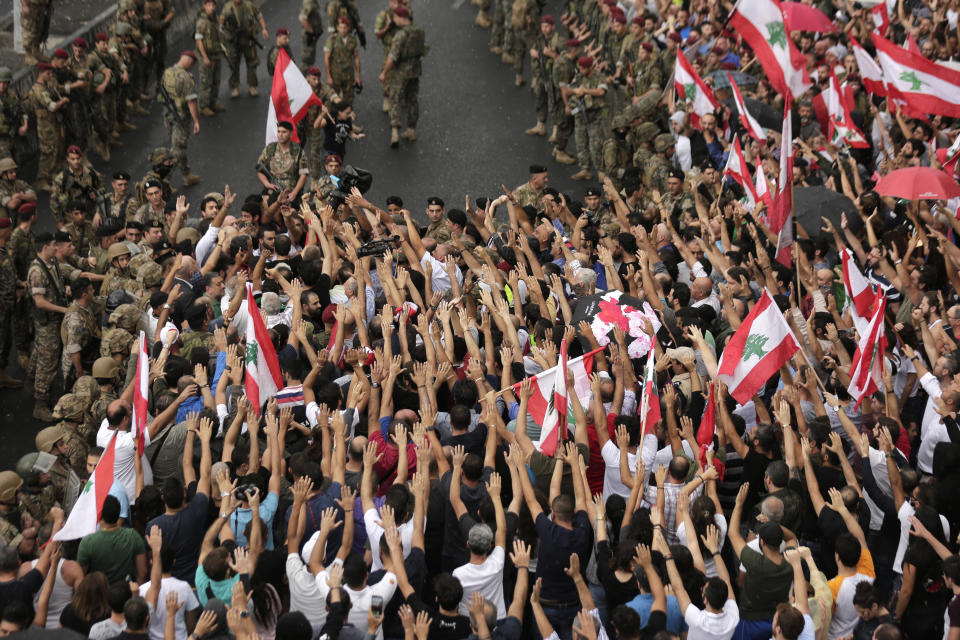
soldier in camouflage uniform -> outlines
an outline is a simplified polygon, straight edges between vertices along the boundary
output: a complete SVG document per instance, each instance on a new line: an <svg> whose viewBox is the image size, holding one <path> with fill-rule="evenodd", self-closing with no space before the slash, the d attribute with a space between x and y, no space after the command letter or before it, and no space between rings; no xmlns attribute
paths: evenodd
<svg viewBox="0 0 960 640"><path fill-rule="evenodd" d="M22 45L25 52L25 64L30 65L36 64L42 56L41 50L49 33L50 15L52 11L52 0L21 0L21 13L20 18L22 30Z"/></svg>
<svg viewBox="0 0 960 640"><path fill-rule="evenodd" d="M15 136L20 137L26 136L29 128L29 116L28 112L21 103L21 98L9 87L14 77L9 67L0 67L0 158L13 157Z"/></svg>
<svg viewBox="0 0 960 640"><path fill-rule="evenodd" d="M76 146L72 146L67 149L67 167L55 176L51 193L51 209L58 228L62 229L66 223L66 214L69 203L75 200L83 200L92 204L103 191L104 186L101 174L91 167L84 166L82 150Z"/></svg>
<svg viewBox="0 0 960 640"><path fill-rule="evenodd" d="M320 0L302 0L299 19L303 29L302 34L302 64L304 69L313 66L316 59L317 44L323 31L322 18L322 12L320 6Z"/></svg>
<svg viewBox="0 0 960 640"><path fill-rule="evenodd" d="M330 34L324 44L324 67L328 83L340 97L342 101L352 105L357 87L362 86L359 52L359 43L356 35L352 33L349 18L342 17L337 20L336 33Z"/></svg>
<svg viewBox="0 0 960 640"><path fill-rule="evenodd" d="M654 50L654 45L650 42L642 42L638 49L634 75L632 79L633 83L633 96L641 96L652 90L661 90L663 83L660 66Z"/></svg>
<svg viewBox="0 0 960 640"><path fill-rule="evenodd" d="M37 78L26 99L29 108L35 113L39 150L37 190L50 190L50 185L64 146L64 131L61 112L69 102L69 98L61 96L54 80L52 65L44 62L37 64Z"/></svg>
<svg viewBox="0 0 960 640"><path fill-rule="evenodd" d="M398 29L393 19L393 12L396 7L401 6L400 0L389 0L388 7L380 11L376 17L375 26L375 36L380 42L382 50L382 56L381 67L386 61L386 59L389 54L393 39ZM382 110L386 114L389 110L389 100L387 94L387 86L382 84L383 101Z"/></svg>
<svg viewBox="0 0 960 640"><path fill-rule="evenodd" d="M508 0L490 0L493 7L493 14L490 19L491 21L491 31L489 43L489 50L496 55L502 55L504 42L505 28L505 10Z"/></svg>
<svg viewBox="0 0 960 640"><path fill-rule="evenodd" d="M102 356L94 362L91 372L98 386L99 395L90 406L90 419L97 429L105 417L108 405L118 398L117 386L122 382L119 378L121 373L120 364L110 356Z"/></svg>
<svg viewBox="0 0 960 640"><path fill-rule="evenodd" d="M195 83L191 70L196 60L196 55L191 51L184 51L176 64L165 70L160 82L171 102L164 104L164 122L170 133L170 148L183 175L183 186L190 186L199 182L199 177L190 171L187 153L187 147L192 125L192 135L199 135L200 128Z"/></svg>
<svg viewBox="0 0 960 640"><path fill-rule="evenodd" d="M539 165L531 165L529 168L530 176L530 180L513 190L513 194L519 207L532 206L539 210L542 209L540 200L548 183L548 176L546 167Z"/></svg>
<svg viewBox="0 0 960 640"><path fill-rule="evenodd" d="M24 203L18 210L16 219L17 225L10 237L7 247L17 275L18 282L25 283L30 263L36 254L35 234L32 229L36 219L36 203ZM27 293L16 302L16 312L13 317L13 342L18 353L18 361L23 370L27 370L30 357L30 347L33 330L32 312L33 308L32 297ZM4 353L8 352L10 345L5 344Z"/></svg>
<svg viewBox="0 0 960 640"><path fill-rule="evenodd" d="M323 166L323 170L317 173L311 173L314 176L313 185L314 194L313 203L314 208L324 205L326 205L328 196L336 188L333 178L339 177L342 166L342 159L336 154L331 154L326 155Z"/></svg>
<svg viewBox="0 0 960 640"><path fill-rule="evenodd" d="M153 44L148 61L148 73L154 73L159 83L162 74L167 53L167 32L169 25L176 15L170 0L143 0L141 14L142 20L141 31L152 38Z"/></svg>
<svg viewBox="0 0 960 640"><path fill-rule="evenodd" d="M661 194L666 194L668 190L668 179L673 167L671 159L674 153L675 145L675 140L670 133L662 133L657 136L654 141L655 154L645 166L644 183L646 188L650 191L657 190Z"/></svg>
<svg viewBox="0 0 960 640"><path fill-rule="evenodd" d="M324 147L324 130L322 123L325 110L324 106L310 105L304 119L306 140L309 157L309 165L310 175L318 177L324 175L323 166L326 155ZM307 70L306 78L314 93L325 105L340 102L339 97L331 87L322 81L322 71L317 67L311 67Z"/></svg>
<svg viewBox="0 0 960 640"><path fill-rule="evenodd" d="M555 21L552 15L544 15L540 20L539 33L528 53L531 57L532 75L531 88L533 93L537 122L535 126L525 131L525 135L546 135L546 124L550 107L555 105L558 100L553 82L552 75L554 63L559 54L559 37L555 30ZM555 140L556 130L555 124L554 133L551 137Z"/></svg>
<svg viewBox="0 0 960 640"><path fill-rule="evenodd" d="M647 121L640 124L629 136L632 140L633 145L635 149L632 160L633 166L643 168L654 157L654 151L652 145L653 141L661 132L658 126L652 122Z"/></svg>
<svg viewBox="0 0 960 640"><path fill-rule="evenodd" d="M90 402L74 393L67 393L59 399L53 411L54 419L59 421L59 426L63 427L65 434L66 452L65 457L71 469L79 476L85 475L86 469L86 460L90 446L86 437L83 432L83 426L87 419L87 413Z"/></svg>
<svg viewBox="0 0 960 640"><path fill-rule="evenodd" d="M79 493L80 485L79 478L67 456L67 443L70 438L80 439L75 431L71 433L61 424L43 428L35 437L35 442L38 452L54 455L57 459L49 471L50 479L57 502L71 507ZM83 463L85 469L85 455Z"/></svg>
<svg viewBox="0 0 960 640"><path fill-rule="evenodd" d="M71 99L65 113L66 137L64 142L68 147L74 144L86 150L89 145L93 124L90 102L92 93L92 74L87 64L87 43L84 38L79 37L74 40L69 54L58 77ZM56 50L53 62L57 69L62 50ZM100 153L102 149L98 147L94 150Z"/></svg>
<svg viewBox="0 0 960 640"><path fill-rule="evenodd" d="M239 97L239 75L241 58L245 61L248 90L251 96L258 96L257 68L259 61L257 50L259 44L256 40L258 24L264 40L269 37L264 19L258 8L249 0L231 0L225 4L220 16L227 53L227 59L230 70L229 84L232 98Z"/></svg>
<svg viewBox="0 0 960 640"><path fill-rule="evenodd" d="M112 185L113 191L106 199L108 218L101 223L114 222L118 224L124 224L133 218L140 203L135 195L130 192L130 174L124 171L119 171L113 174Z"/></svg>
<svg viewBox="0 0 960 640"><path fill-rule="evenodd" d="M116 242L107 249L106 259L109 265L100 288L100 296L104 298L117 289L130 288L129 282L136 277L131 271L130 266L131 251L126 242Z"/></svg>
<svg viewBox="0 0 960 640"><path fill-rule="evenodd" d="M96 231L93 226L88 220L89 205L83 200L74 200L67 205L67 216L70 221L63 229L69 236L79 256L85 256L89 254L90 250L96 243Z"/></svg>
<svg viewBox="0 0 960 640"><path fill-rule="evenodd" d="M556 124L556 131L554 135L552 157L560 164L573 164L575 160L565 149L571 135L574 131L574 120L563 94L563 89L572 87L576 74L576 61L580 44L578 39L570 39L565 42L563 53L556 58L553 67L553 86L558 95L554 101L554 108L553 117Z"/></svg>
<svg viewBox="0 0 960 640"><path fill-rule="evenodd" d="M571 108L571 114L574 118L577 155L581 170L572 176L572 180L589 180L593 178L592 166L599 170L602 165L602 146L605 135L603 127L603 112L607 87L606 78L595 69L594 60L587 55L578 59L578 75L574 80L571 87L562 90L564 100Z"/></svg>
<svg viewBox="0 0 960 640"><path fill-rule="evenodd" d="M91 106L93 117L94 127L100 139L107 157L109 157L109 146L121 146L117 129L117 108L122 80L125 73L122 62L117 55L109 51L109 36L105 33L97 33L95 37L95 48L87 55L87 63L93 74L93 89Z"/></svg>
<svg viewBox="0 0 960 640"><path fill-rule="evenodd" d="M85 278L79 278L70 286L73 300L67 309L61 327L61 339L64 346L61 361L61 372L63 376L65 389L71 387L74 380L87 374L98 355L98 341L101 334L94 304L94 284Z"/></svg>
<svg viewBox="0 0 960 640"><path fill-rule="evenodd" d="M682 42L682 37L679 33L671 31L667 34L666 43L666 49L660 53L659 58L662 78L668 79L673 75L679 46Z"/></svg>
<svg viewBox="0 0 960 640"><path fill-rule="evenodd" d="M298 199L304 188L309 174L308 162L300 145L291 140L293 125L285 120L277 125L277 141L268 144L260 154L256 165L258 178L265 188L278 191L289 190L292 199Z"/></svg>
<svg viewBox="0 0 960 640"><path fill-rule="evenodd" d="M14 220L16 212L22 204L29 202L35 204L37 200L37 195L27 182L17 179L17 171L18 167L15 161L9 157L5 157L0 160L0 204L4 207L6 215L1 217L6 217Z"/></svg>
<svg viewBox="0 0 960 640"><path fill-rule="evenodd" d="M437 241L437 243L445 243L451 241L452 235L446 219L444 202L440 197L428 197L426 213L430 223L422 235L424 238L429 237Z"/></svg>
<svg viewBox="0 0 960 640"><path fill-rule="evenodd" d="M37 235L37 252L27 274L27 289L34 302L34 343L27 374L33 373L35 404L33 417L42 421L51 421L50 400L52 385L60 363L60 326L67 302L64 284L55 257L55 247L53 235L45 232Z"/></svg>
<svg viewBox="0 0 960 640"><path fill-rule="evenodd" d="M149 111L143 106L145 84L147 47L139 33L127 22L121 21L116 24L113 38L109 41L108 49L120 59L123 71L127 78L121 85L117 111L120 131L132 131L137 129L129 120L131 115L149 115ZM129 100L130 106L126 105Z"/></svg>
<svg viewBox="0 0 960 640"><path fill-rule="evenodd" d="M399 144L400 135L399 130L406 114L407 128L401 137L412 142L416 139L415 129L419 116L419 81L422 69L421 59L426 52L425 40L423 30L412 24L409 11L401 6L394 9L394 17L398 30L391 44L391 49L379 77L381 83L388 83L388 92L390 104L391 147L396 148Z"/></svg>
<svg viewBox="0 0 960 640"><path fill-rule="evenodd" d="M8 250L8 245L12 230L12 221L8 218L0 219L0 350L2 354L0 361L0 388L19 388L23 386L23 382L9 376L5 371L8 363L9 345L11 344L13 319L16 309L18 279L12 258Z"/></svg>
<svg viewBox="0 0 960 640"><path fill-rule="evenodd" d="M359 22L359 14L356 2L355 0L330 0L326 8L328 27L328 32L332 33L336 31L339 18L349 18L352 28L355 22L358 39L365 41L365 36L360 36L364 31L363 27Z"/></svg>
<svg viewBox="0 0 960 640"><path fill-rule="evenodd" d="M51 474L38 471L35 466L40 455L39 452L30 452L21 457L16 465L16 472L23 480L18 499L18 506L22 513L25 513L38 522L44 523L52 520L51 509L61 506L57 499L57 492L51 481Z"/></svg>
<svg viewBox="0 0 960 640"><path fill-rule="evenodd" d="M83 420L77 430L78 433L84 441L88 443L95 442L95 435L99 428L99 423L94 425L92 421L91 410L93 404L99 397L100 393L98 385L95 379L92 375L87 375L77 379L73 386L72 393L80 399L83 413ZM56 413L56 406L53 412Z"/></svg>
<svg viewBox="0 0 960 640"><path fill-rule="evenodd" d="M37 521L19 510L19 496L23 481L15 471L6 470L0 472L0 541L11 547L17 548L20 553L28 557L33 555L36 549ZM25 529L22 534L21 528Z"/></svg>
<svg viewBox="0 0 960 640"><path fill-rule="evenodd" d="M612 134L604 141L602 151L602 169L605 175L609 176L616 187L620 188L625 169L632 161L633 151L628 140L628 127L625 117L618 115L613 118L611 129Z"/></svg>
<svg viewBox="0 0 960 640"><path fill-rule="evenodd" d="M147 203L146 192L146 183L150 181L157 181L161 186L162 198L164 202L172 201L177 192L169 180L169 176L176 165L177 157L169 148L160 146L156 148L147 155L152 168L135 184L134 193L138 206L142 205Z"/></svg>
<svg viewBox="0 0 960 640"><path fill-rule="evenodd" d="M113 327L103 330L100 346L100 356L112 358L118 365L122 376L125 380L125 373L128 369L128 359L131 353L131 348L135 342L135 338L128 332L122 329Z"/></svg>
<svg viewBox="0 0 960 640"><path fill-rule="evenodd" d="M272 78L281 49L286 52L292 62L294 59L290 46L290 41L289 30L285 28L279 28L276 32L276 38L275 43L270 49L267 55L267 68L269 76Z"/></svg>
<svg viewBox="0 0 960 640"><path fill-rule="evenodd" d="M511 23L514 34L511 53L513 66L515 73L515 86L519 87L524 84L523 72L524 68L524 60L529 49L535 45L539 34L540 16L540 5L539 0L514 0L511 12Z"/></svg>
<svg viewBox="0 0 960 640"><path fill-rule="evenodd" d="M667 188L665 192L661 191L661 203L664 210L669 214L680 213L690 211L695 211L695 202L693 196L685 191L684 186L684 174L679 168L671 167L667 175Z"/></svg>
<svg viewBox="0 0 960 640"><path fill-rule="evenodd" d="M203 9L198 16L195 27L195 35L196 49L200 57L197 86L199 111L202 116L212 116L217 113L226 109L217 103L221 71L221 63L224 51L223 38L221 27L216 15L216 0L204 0Z"/></svg>

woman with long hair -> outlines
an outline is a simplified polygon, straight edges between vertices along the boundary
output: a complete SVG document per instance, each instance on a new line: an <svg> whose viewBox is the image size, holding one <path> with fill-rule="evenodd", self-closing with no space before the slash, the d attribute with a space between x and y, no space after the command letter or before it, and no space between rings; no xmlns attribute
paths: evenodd
<svg viewBox="0 0 960 640"><path fill-rule="evenodd" d="M108 583L105 573L97 571L85 576L76 587L71 601L62 612L60 618L61 627L72 630L87 636L92 625L108 618L111 613L107 598Z"/></svg>
<svg viewBox="0 0 960 640"><path fill-rule="evenodd" d="M909 638L931 638L943 633L943 616L948 600L948 594L942 576L941 560L930 542L911 531L902 565L902 584L897 597L893 619L900 620L901 628L906 631ZM932 507L922 504L916 510L916 517L929 532L942 544L946 543L940 516Z"/></svg>

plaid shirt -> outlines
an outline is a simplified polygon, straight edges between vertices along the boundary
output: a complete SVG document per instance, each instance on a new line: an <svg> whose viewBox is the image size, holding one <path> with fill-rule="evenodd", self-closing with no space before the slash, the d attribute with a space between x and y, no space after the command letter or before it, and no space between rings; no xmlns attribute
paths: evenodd
<svg viewBox="0 0 960 640"><path fill-rule="evenodd" d="M663 528L667 545L681 544L676 534L677 527L676 518L677 499L685 483L664 482L664 516ZM643 498L644 506L653 507L657 501L657 486L648 484L645 488ZM690 499L691 504L703 491L703 484L699 483L697 487L691 492Z"/></svg>

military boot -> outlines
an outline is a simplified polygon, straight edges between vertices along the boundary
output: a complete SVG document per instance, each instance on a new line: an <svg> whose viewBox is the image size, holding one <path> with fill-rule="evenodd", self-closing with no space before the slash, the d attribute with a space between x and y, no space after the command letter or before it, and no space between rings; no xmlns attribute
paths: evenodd
<svg viewBox="0 0 960 640"><path fill-rule="evenodd" d="M386 97L383 98L382 107L382 112L386 113L388 112L390 107L389 101L390 100Z"/></svg>
<svg viewBox="0 0 960 640"><path fill-rule="evenodd" d="M514 56L508 52L504 52L501 56L501 62L505 64L510 65L514 64Z"/></svg>
<svg viewBox="0 0 960 640"><path fill-rule="evenodd" d="M532 136L541 136L545 135L546 131L546 124L542 121L538 121L534 127L525 130L525 135Z"/></svg>
<svg viewBox="0 0 960 640"><path fill-rule="evenodd" d="M36 191L44 191L49 192L53 190L49 182L45 178L41 178L37 180L34 186Z"/></svg>
<svg viewBox="0 0 960 640"><path fill-rule="evenodd" d="M400 140L398 128L395 127L391 129L391 137L390 144L391 148L397 148L399 145L399 140Z"/></svg>
<svg viewBox="0 0 960 640"><path fill-rule="evenodd" d="M575 159L569 154L564 150L559 149L555 148L552 154L555 161L561 164L567 165L571 165L575 163Z"/></svg>
<svg viewBox="0 0 960 640"><path fill-rule="evenodd" d="M491 46L489 50L495 55L501 55L503 49L499 46Z"/></svg>
<svg viewBox="0 0 960 640"><path fill-rule="evenodd" d="M248 87L248 92L251 97L255 97L259 96L259 92L257 88L250 86L252 87Z"/></svg>
<svg viewBox="0 0 960 640"><path fill-rule="evenodd" d="M549 138L548 137L548 142L552 144L556 142L557 132L557 125L553 125L551 134Z"/></svg>
<svg viewBox="0 0 960 640"><path fill-rule="evenodd" d="M411 142L416 141L416 137L415 128L409 127L399 135L403 139Z"/></svg>
<svg viewBox="0 0 960 640"><path fill-rule="evenodd" d="M515 79L515 85L516 87L520 87L524 85L525 84L525 80L523 75L521 74L516 74Z"/></svg>
<svg viewBox="0 0 960 640"><path fill-rule="evenodd" d="M231 91L231 98L238 98L240 94L239 89L240 88L234 87Z"/></svg>
<svg viewBox="0 0 960 640"><path fill-rule="evenodd" d="M183 176L183 186L187 187L198 184L200 180L199 176L191 172L189 172Z"/></svg>
<svg viewBox="0 0 960 640"><path fill-rule="evenodd" d="M575 181L585 181L593 179L593 173L588 169L584 168L575 174L571 176L571 179Z"/></svg>
<svg viewBox="0 0 960 640"><path fill-rule="evenodd" d="M215 112L222 112L226 110L226 108L218 103L214 103L211 105L211 109Z"/></svg>
<svg viewBox="0 0 960 640"><path fill-rule="evenodd" d="M478 12L475 20L475 24L480 27L484 29L489 29L491 26L491 22L488 15L486 11L482 10Z"/></svg>
<svg viewBox="0 0 960 640"><path fill-rule="evenodd" d="M35 404L32 415L34 419L44 422L53 422L53 417L48 400L37 398Z"/></svg>
<svg viewBox="0 0 960 640"><path fill-rule="evenodd" d="M144 105L138 102L134 104L134 106L129 111L135 115L142 116L146 116L150 115L149 110L144 107Z"/></svg>
<svg viewBox="0 0 960 640"><path fill-rule="evenodd" d="M138 128L130 122L124 121L119 124L118 126L121 131L126 132L134 131Z"/></svg>
<svg viewBox="0 0 960 640"><path fill-rule="evenodd" d="M207 106L199 110L200 114L206 117L211 117L215 115L215 113L211 108Z"/></svg>
<svg viewBox="0 0 960 640"><path fill-rule="evenodd" d="M14 378L10 376L4 371L0 370L0 388L22 388L24 384L22 380Z"/></svg>

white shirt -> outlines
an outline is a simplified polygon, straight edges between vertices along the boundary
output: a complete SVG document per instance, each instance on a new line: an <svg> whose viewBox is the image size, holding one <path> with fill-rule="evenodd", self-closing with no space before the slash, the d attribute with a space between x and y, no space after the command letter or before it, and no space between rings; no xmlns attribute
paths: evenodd
<svg viewBox="0 0 960 640"><path fill-rule="evenodd" d="M897 514L900 526L900 536L893 564L893 569L895 573L902 575L902 563L908 545L911 526L909 519L915 515L915 510L909 500L905 500L898 511ZM939 515L944 534L946 540L950 540L950 530L948 521L943 515Z"/></svg>
<svg viewBox="0 0 960 640"><path fill-rule="evenodd" d="M97 434L97 446L106 448L114 434L116 434L115 456L114 463L114 479L124 486L130 503L134 505L136 498L136 481L135 460L137 443L131 431L123 431L111 430L108 426L108 422L105 417ZM144 486L153 484L152 470L148 459L145 455L141 460L144 478ZM145 429L144 434L144 447L148 446L151 442L149 430Z"/></svg>
<svg viewBox="0 0 960 640"><path fill-rule="evenodd" d="M322 571L316 578L310 573L307 567L295 552L287 555L286 566L286 572L290 593L290 611L300 611L306 616L312 627L315 635L319 634L320 628L325 624L327 616L325 600L329 590L326 579L326 571Z"/></svg>
<svg viewBox="0 0 960 640"><path fill-rule="evenodd" d="M397 580L395 574L387 572L379 582L373 585L368 585L356 592L347 585L343 586L350 598L351 607L346 620L359 629L366 629L368 614L371 604L371 597L376 595L381 597L384 609L393 596L397 588ZM383 631L381 626L377 633L376 640L383 640Z"/></svg>
<svg viewBox="0 0 960 640"><path fill-rule="evenodd" d="M158 603L164 603L164 606L158 606L150 618L148 629L150 640L164 640L165 623L167 612L165 604L168 594L174 591L177 595L178 601L184 603L176 614L175 631L175 639L180 640L186 640L188 633L184 617L185 611L192 611L200 608L200 604L189 583L174 577L164 577L161 581ZM150 581L139 586L139 596L145 597L151 585Z"/></svg>
<svg viewBox="0 0 960 640"><path fill-rule="evenodd" d="M684 619L688 626L687 640L730 640L740 620L738 607L735 600L729 599L725 602L721 614L699 609L694 604L689 604L684 613Z"/></svg>
<svg viewBox="0 0 960 640"><path fill-rule="evenodd" d="M718 543L722 549L727 533L728 525L723 513L716 513L714 516L714 522L718 529L719 533ZM686 534L685 523L681 522L677 528L676 534L680 544L685 545L689 548L693 544L698 544L698 540L690 538L695 538L695 532L688 538ZM705 573L708 578L718 576L715 558L712 556L704 558L706 572Z"/></svg>
<svg viewBox="0 0 960 640"><path fill-rule="evenodd" d="M838 590L834 605L834 611L831 619L828 633L830 640L837 640L842 637L851 634L859 618L858 614L853 604L853 598L858 584L862 582L873 583L873 578L857 573L843 579Z"/></svg>
<svg viewBox="0 0 960 640"><path fill-rule="evenodd" d="M432 289L434 293L445 293L452 288L452 283L443 263L432 256L431 252L425 252L420 262L421 266L425 272L427 263L430 263L432 267ZM462 286L463 280L463 275L458 265L456 268L456 275L458 283Z"/></svg>
<svg viewBox="0 0 960 640"><path fill-rule="evenodd" d="M207 229L203 236L199 239L195 248L195 254L198 266L202 267L211 253L216 243L220 227L215 227L211 225Z"/></svg>
<svg viewBox="0 0 960 640"><path fill-rule="evenodd" d="M463 589L463 595L459 608L459 614L469 616L469 606L474 592L478 592L485 598L496 606L498 619L506 618L506 609L503 596L503 570L505 559L504 547L496 546L482 564L467 563L454 570L452 575L460 581Z"/></svg>
<svg viewBox="0 0 960 640"><path fill-rule="evenodd" d="M380 551L380 543L384 530L380 524L380 517L377 509L373 508L364 512L364 522L369 542L369 547L371 551L372 560L371 573L383 568ZM404 559L409 555L412 544L414 525L412 518L398 525L397 528L401 538L402 548Z"/></svg>
<svg viewBox="0 0 960 640"><path fill-rule="evenodd" d="M601 449L601 454L605 463L605 472L602 497L605 503L609 495L616 494L625 498L629 496L631 490L621 481L620 472L620 450L613 440L608 440ZM637 451L632 453L627 450L627 462L629 473L633 476L638 455ZM599 427L606 428L606 424Z"/></svg>
<svg viewBox="0 0 960 640"><path fill-rule="evenodd" d="M920 384L929 395L922 419L921 426L921 444L917 454L917 466L920 471L931 475L933 471L932 465L933 461L934 449L939 442L950 441L946 428L943 424L940 415L936 412L934 401L942 395L941 387L936 377L928 371L920 379Z"/></svg>

